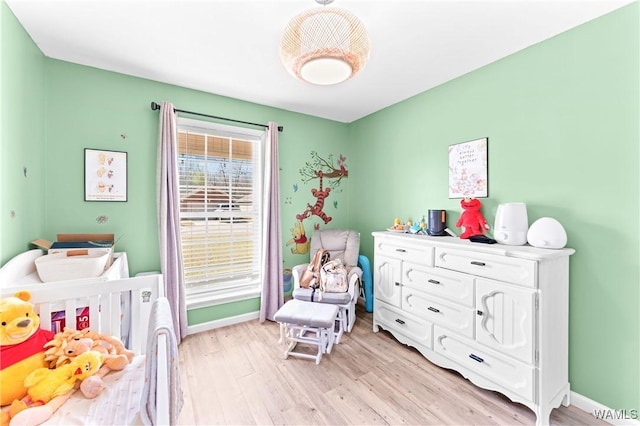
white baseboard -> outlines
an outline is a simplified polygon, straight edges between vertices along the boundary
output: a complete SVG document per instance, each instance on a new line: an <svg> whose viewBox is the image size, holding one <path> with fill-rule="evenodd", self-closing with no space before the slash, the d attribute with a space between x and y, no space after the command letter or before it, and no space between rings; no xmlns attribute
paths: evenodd
<svg viewBox="0 0 640 426"><path fill-rule="evenodd" d="M191 326L188 326L187 333L189 335L198 333L223 327L248 321L260 318L259 317L259 311L252 312L235 316L207 322Z"/></svg>
<svg viewBox="0 0 640 426"><path fill-rule="evenodd" d="M572 391L570 397L572 405L588 413L597 418L616 426L640 426L640 407L630 407L627 409L619 409L615 410L605 406L582 395ZM599 412L599 416L595 415Z"/></svg>

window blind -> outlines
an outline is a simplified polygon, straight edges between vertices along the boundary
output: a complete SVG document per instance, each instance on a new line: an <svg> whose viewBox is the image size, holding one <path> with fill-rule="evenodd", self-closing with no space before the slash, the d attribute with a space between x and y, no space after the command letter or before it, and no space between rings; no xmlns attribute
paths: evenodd
<svg viewBox="0 0 640 426"><path fill-rule="evenodd" d="M260 264L262 245L262 211L261 146L259 138L252 134L231 133L210 128L187 126L178 124L178 155L180 202L181 243L187 295L221 291L260 285Z"/></svg>

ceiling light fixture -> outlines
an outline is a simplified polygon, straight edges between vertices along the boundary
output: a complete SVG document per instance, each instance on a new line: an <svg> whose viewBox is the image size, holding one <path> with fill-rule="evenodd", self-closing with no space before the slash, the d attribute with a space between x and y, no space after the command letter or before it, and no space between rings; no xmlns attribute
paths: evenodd
<svg viewBox="0 0 640 426"><path fill-rule="evenodd" d="M290 21L284 33L281 41L280 52L281 59L285 67L291 74L300 79L307 82L320 85L330 85L340 83L356 75L364 66L368 60L370 49L370 41L366 30L360 20L347 10L325 6L334 0L314 0L325 7L319 7L299 14Z"/></svg>

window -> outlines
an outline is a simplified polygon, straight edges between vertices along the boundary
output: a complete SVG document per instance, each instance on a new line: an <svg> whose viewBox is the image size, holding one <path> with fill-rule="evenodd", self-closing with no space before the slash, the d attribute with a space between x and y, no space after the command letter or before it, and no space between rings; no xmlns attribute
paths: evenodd
<svg viewBox="0 0 640 426"><path fill-rule="evenodd" d="M263 225L262 132L200 121L180 118L178 122L178 156L180 203L181 243L188 308L198 307L258 296L262 280L261 264L263 245Z"/></svg>

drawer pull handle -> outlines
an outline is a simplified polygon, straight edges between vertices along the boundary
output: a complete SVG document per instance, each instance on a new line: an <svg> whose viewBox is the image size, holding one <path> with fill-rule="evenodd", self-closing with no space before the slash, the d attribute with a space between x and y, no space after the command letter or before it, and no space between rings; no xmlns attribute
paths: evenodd
<svg viewBox="0 0 640 426"><path fill-rule="evenodd" d="M438 309L430 306L429 308L428 306L428 310L432 311L433 312L438 313L441 311Z"/></svg>
<svg viewBox="0 0 640 426"><path fill-rule="evenodd" d="M472 261L470 262L472 265L481 266L486 266L486 263L478 261Z"/></svg>
<svg viewBox="0 0 640 426"><path fill-rule="evenodd" d="M401 286L401 283L397 282L395 282L395 286Z"/></svg>
<svg viewBox="0 0 640 426"><path fill-rule="evenodd" d="M434 284L440 284L440 282L436 280L432 279L429 279L428 282Z"/></svg>
<svg viewBox="0 0 640 426"><path fill-rule="evenodd" d="M408 250L404 249L398 248L394 250L398 252L404 253Z"/></svg>
<svg viewBox="0 0 640 426"><path fill-rule="evenodd" d="M402 320L398 318L399 319L394 320L398 323L401 324L405 324L405 321Z"/></svg>
<svg viewBox="0 0 640 426"><path fill-rule="evenodd" d="M470 358L480 363L484 362L484 360L480 357L474 354L470 354L469 357Z"/></svg>

